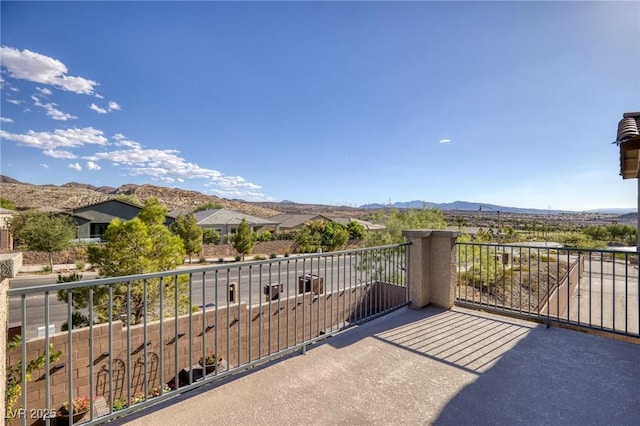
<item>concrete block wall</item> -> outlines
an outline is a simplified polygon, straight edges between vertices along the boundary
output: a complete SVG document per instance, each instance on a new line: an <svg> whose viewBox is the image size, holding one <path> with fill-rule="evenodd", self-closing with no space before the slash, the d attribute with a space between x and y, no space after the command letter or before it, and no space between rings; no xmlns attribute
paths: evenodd
<svg viewBox="0 0 640 426"><path fill-rule="evenodd" d="M22 266L23 261L23 257L21 252L12 253L0 254L0 280L7 278L12 278L16 277Z"/></svg>

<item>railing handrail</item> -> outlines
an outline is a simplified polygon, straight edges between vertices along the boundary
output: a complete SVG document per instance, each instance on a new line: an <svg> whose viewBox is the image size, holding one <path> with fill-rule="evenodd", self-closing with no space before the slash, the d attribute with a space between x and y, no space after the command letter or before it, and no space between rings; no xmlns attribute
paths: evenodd
<svg viewBox="0 0 640 426"><path fill-rule="evenodd" d="M583 248L564 246L551 246L529 245L514 243L495 243L473 242L461 242L457 241L456 244L459 245L482 246L507 247L514 248L536 249L549 250L557 250L583 252L604 253L619 254L636 255L640 254L640 251L633 251L619 250L608 248Z"/></svg>
<svg viewBox="0 0 640 426"><path fill-rule="evenodd" d="M388 245L320 253L305 254L288 257L263 260L249 260L245 261L210 265L199 267L192 267L188 265L181 265L179 268L167 271L112 277L89 279L66 283L57 283L26 287L9 289L7 293L8 297L39 293L47 291L51 292L61 290L65 290L84 287L95 287L105 285L116 284L125 282L193 274L222 270L247 266L255 266L278 263L287 263L287 262L328 257L332 257L369 251L384 250L409 246L411 243L401 243Z"/></svg>
<svg viewBox="0 0 640 426"><path fill-rule="evenodd" d="M16 318L20 315L22 346L7 353L9 365L22 365L22 371L16 372L23 385L21 399L15 403L27 410L41 409L55 412L63 402L86 396L90 403L88 424L99 424L283 355L293 350L298 350L356 325L401 308L409 303L409 243L389 245L265 260L210 265L159 272L26 287L9 290L11 311ZM44 356L43 379L28 381L30 361L38 354ZM204 357L212 351L220 355L221 362L210 371ZM66 298L55 297L58 290L66 290ZM63 327L67 323L65 331L56 332L56 326ZM163 277L173 285L163 286ZM163 396L165 387L173 389Z"/></svg>

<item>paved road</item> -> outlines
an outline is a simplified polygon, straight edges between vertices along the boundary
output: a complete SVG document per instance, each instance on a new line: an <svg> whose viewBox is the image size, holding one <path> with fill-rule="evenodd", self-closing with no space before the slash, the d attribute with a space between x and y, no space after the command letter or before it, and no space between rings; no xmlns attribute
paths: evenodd
<svg viewBox="0 0 640 426"><path fill-rule="evenodd" d="M358 283L370 280L366 273L358 270L355 258L343 257L339 260L328 257L321 259L320 264L315 258L312 266L310 261L291 260L287 268L287 261L273 264L270 269L268 264L250 266L237 264L216 270L209 270L205 273L199 272L191 274L192 298L192 305L201 306L227 305L227 291L231 282L238 283L240 302L257 304L265 300L263 289L267 283L282 283L284 293L294 295L298 288L298 277L304 274L312 274L324 277L324 286L326 291L355 287ZM26 295L26 337L33 337L37 335L37 329L45 325L45 286L42 292ZM67 320L68 308L66 303L58 301L54 290L48 295L49 305L49 324L55 324L55 332L59 332L62 324ZM10 288L14 289L35 286L44 286L55 283L57 276L50 275L33 278L18 278L10 280ZM11 296L9 304L9 323L21 323L22 305L20 296ZM96 274L83 276L84 280L90 281ZM189 269L185 268L184 273L189 275ZM174 303L172 299L164 303Z"/></svg>

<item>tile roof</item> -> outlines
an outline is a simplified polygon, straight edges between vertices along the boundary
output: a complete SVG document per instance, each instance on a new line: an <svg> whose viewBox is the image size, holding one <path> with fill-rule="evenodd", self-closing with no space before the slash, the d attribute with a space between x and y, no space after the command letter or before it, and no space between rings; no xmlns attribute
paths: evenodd
<svg viewBox="0 0 640 426"><path fill-rule="evenodd" d="M242 213L224 209L212 209L208 210L196 212L193 214L197 221L198 225L215 225L238 224L244 219L251 225L275 225L277 222L249 215Z"/></svg>
<svg viewBox="0 0 640 426"><path fill-rule="evenodd" d="M635 138L640 136L640 112L631 112L623 114L623 119L619 122L618 126L617 137L616 142L621 143L626 142L627 140Z"/></svg>
<svg viewBox="0 0 640 426"><path fill-rule="evenodd" d="M345 226L346 226L351 222L355 222L361 224L365 229L369 231L376 230L381 230L387 228L383 225L348 217L332 217L331 219Z"/></svg>
<svg viewBox="0 0 640 426"><path fill-rule="evenodd" d="M618 126L616 142L620 148L620 175L625 179L640 177L640 112L629 112L623 114L623 118L619 122Z"/></svg>
<svg viewBox="0 0 640 426"><path fill-rule="evenodd" d="M304 224L309 221L321 219L326 220L330 220L329 218L322 215L314 214L279 214L274 216L270 217L270 220L279 223L281 229L290 229L295 228Z"/></svg>

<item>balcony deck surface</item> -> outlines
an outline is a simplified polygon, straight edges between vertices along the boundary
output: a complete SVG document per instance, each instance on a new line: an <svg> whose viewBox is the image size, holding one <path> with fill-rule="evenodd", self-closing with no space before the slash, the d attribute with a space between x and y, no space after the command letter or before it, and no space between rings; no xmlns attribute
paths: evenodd
<svg viewBox="0 0 640 426"><path fill-rule="evenodd" d="M115 422L119 424L140 425L180 424L281 425L404 425L427 424L450 425L535 425L539 424L568 425L637 425L640 420L640 345L633 344L556 327L548 329L537 323L460 308L447 311L430 307L422 310L403 309L346 331L308 349L305 355L296 353L245 373L182 395Z"/></svg>

